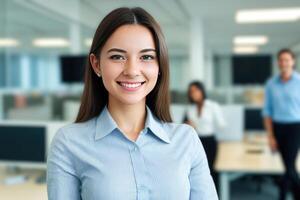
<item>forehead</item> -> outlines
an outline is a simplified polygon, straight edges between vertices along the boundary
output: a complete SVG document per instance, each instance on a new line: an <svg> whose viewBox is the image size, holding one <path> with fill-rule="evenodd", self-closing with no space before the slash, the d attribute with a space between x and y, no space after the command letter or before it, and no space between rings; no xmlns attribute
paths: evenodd
<svg viewBox="0 0 300 200"><path fill-rule="evenodd" d="M279 59L284 59L282 58L286 59L289 58L293 59L293 58L291 54L287 52L283 52L285 53L281 53L279 57Z"/></svg>
<svg viewBox="0 0 300 200"><path fill-rule="evenodd" d="M197 86L193 85L191 85L190 88L190 90L199 90L199 88Z"/></svg>
<svg viewBox="0 0 300 200"><path fill-rule="evenodd" d="M155 48L155 45L153 37L149 29L144 26L135 24L133 25L123 25L116 29L106 42L103 48L104 49L106 49L114 47L123 48L126 50L140 50L146 48Z"/></svg>

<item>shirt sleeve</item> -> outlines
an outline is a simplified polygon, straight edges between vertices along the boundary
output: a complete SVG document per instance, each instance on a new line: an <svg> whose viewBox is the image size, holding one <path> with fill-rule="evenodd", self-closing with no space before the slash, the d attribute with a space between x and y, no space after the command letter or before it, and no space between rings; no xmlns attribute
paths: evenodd
<svg viewBox="0 0 300 200"><path fill-rule="evenodd" d="M262 113L263 117L271 117L273 113L273 109L272 102L271 93L270 84L268 83L265 88L265 90L264 105Z"/></svg>
<svg viewBox="0 0 300 200"><path fill-rule="evenodd" d="M191 140L193 150L192 155L193 156L191 170L189 175L190 185L190 200L218 200L218 198L214 183L209 169L207 160L206 155L201 142L200 141L194 128L191 128L192 136L192 142Z"/></svg>
<svg viewBox="0 0 300 200"><path fill-rule="evenodd" d="M56 134L52 141L47 160L47 182L48 200L81 200L80 193L80 181L76 175L70 152L67 147L67 140L61 128Z"/></svg>
<svg viewBox="0 0 300 200"><path fill-rule="evenodd" d="M222 129L222 128L226 127L226 121L225 121L223 113L221 108L219 104L218 103L214 103L214 115L215 123L218 129Z"/></svg>

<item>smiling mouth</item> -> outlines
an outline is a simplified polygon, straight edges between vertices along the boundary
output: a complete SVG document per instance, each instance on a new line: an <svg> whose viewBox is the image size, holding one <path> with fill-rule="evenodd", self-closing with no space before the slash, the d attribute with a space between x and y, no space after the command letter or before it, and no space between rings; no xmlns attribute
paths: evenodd
<svg viewBox="0 0 300 200"><path fill-rule="evenodd" d="M146 81L140 82L125 82L117 81L118 84L123 87L130 88L136 88L144 84Z"/></svg>

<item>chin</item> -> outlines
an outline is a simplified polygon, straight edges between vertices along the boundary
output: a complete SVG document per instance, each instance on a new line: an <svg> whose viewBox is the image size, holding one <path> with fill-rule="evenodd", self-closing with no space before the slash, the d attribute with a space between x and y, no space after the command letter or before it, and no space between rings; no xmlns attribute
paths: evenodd
<svg viewBox="0 0 300 200"><path fill-rule="evenodd" d="M281 72L284 74L288 74L292 72L291 70L287 69L283 69Z"/></svg>
<svg viewBox="0 0 300 200"><path fill-rule="evenodd" d="M133 105L138 104L144 101L145 97L144 98L140 97L138 97L130 96L132 97L128 96L130 97L126 96L122 96L124 97L119 97L118 100L119 102L125 105Z"/></svg>

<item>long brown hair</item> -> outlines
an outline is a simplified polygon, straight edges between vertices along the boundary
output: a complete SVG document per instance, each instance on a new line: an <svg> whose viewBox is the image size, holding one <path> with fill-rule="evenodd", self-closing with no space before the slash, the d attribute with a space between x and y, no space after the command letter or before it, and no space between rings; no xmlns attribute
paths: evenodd
<svg viewBox="0 0 300 200"><path fill-rule="evenodd" d="M163 34L159 25L151 15L143 9L138 7L132 8L121 7L123 8L118 8L112 11L107 15L103 19L98 26L94 36L89 54L95 54L100 60L100 54L103 47L106 42L116 29L123 25L134 24L138 24L144 26L149 29L153 36L158 57L159 69L160 73L156 84L152 91L146 96L146 104L157 118L164 122L172 122L169 107L170 103L169 84L169 59L165 40ZM83 95L82 93L80 108L75 123L84 122L100 114L103 109L108 102L108 92L104 86L102 79L97 76L93 70L89 59L87 59L87 63L85 68L84 85Z"/></svg>

